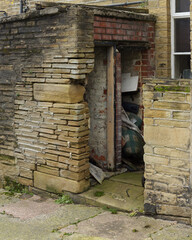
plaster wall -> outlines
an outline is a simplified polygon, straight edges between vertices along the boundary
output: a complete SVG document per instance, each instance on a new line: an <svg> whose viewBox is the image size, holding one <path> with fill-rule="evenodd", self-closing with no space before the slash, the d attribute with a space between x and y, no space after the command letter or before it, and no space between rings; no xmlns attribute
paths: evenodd
<svg viewBox="0 0 192 240"><path fill-rule="evenodd" d="M89 139L90 153L90 157L94 159L101 168L107 168L107 147L106 138L107 140L106 134L107 128L106 130L107 108L107 47L95 47L95 63L94 70L90 73L88 78L87 93L87 98L90 111L90 132Z"/></svg>

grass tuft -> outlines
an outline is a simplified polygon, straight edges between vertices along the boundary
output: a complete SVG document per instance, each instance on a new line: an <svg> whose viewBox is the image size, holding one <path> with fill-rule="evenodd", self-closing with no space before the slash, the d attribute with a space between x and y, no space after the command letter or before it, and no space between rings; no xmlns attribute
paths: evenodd
<svg viewBox="0 0 192 240"><path fill-rule="evenodd" d="M71 196L66 195L62 195L61 197L55 200L56 203L61 204L72 204L73 202L73 200L69 197Z"/></svg>
<svg viewBox="0 0 192 240"><path fill-rule="evenodd" d="M99 197L104 196L106 194L102 191L96 191L95 193L94 191L94 196Z"/></svg>
<svg viewBox="0 0 192 240"><path fill-rule="evenodd" d="M103 207L103 210L109 211L113 214L117 214L118 212L118 210L114 208L106 207L107 206Z"/></svg>
<svg viewBox="0 0 192 240"><path fill-rule="evenodd" d="M18 183L10 178L9 177L5 177L5 181L4 188L7 192L3 193L6 195L10 195L11 196L15 194L15 193L28 194L32 194L33 196L33 193L29 192L28 187L25 186L19 183Z"/></svg>

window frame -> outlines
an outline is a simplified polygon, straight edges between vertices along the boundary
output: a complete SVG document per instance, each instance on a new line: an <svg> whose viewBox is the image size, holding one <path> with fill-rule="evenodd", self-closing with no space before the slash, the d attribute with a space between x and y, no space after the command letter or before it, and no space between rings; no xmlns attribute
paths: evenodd
<svg viewBox="0 0 192 240"><path fill-rule="evenodd" d="M171 78L175 79L176 78L175 73L175 56L181 55L183 56L187 56L191 55L191 52L175 52L175 19L180 19L189 18L190 20L190 11L188 12L176 12L176 0L171 0Z"/></svg>

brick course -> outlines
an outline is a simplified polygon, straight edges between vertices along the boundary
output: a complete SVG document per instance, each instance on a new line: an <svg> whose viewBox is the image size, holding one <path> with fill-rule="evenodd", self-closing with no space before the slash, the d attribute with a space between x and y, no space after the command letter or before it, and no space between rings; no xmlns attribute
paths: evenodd
<svg viewBox="0 0 192 240"><path fill-rule="evenodd" d="M94 39L97 40L109 40L130 41L148 41L148 36L152 31L154 34L153 24L146 23L141 21L137 21L126 19L114 18L98 16L94 16Z"/></svg>
<svg viewBox="0 0 192 240"><path fill-rule="evenodd" d="M155 60L155 26L154 22L142 21L136 21L128 19L115 18L110 17L94 16L94 37L95 41L110 41L119 42L123 41L136 42L145 42L149 43L149 49L141 51L142 53L141 61L136 65L137 69L135 68L141 74L140 76L141 80L144 77L151 77L155 75L155 68L154 64Z"/></svg>

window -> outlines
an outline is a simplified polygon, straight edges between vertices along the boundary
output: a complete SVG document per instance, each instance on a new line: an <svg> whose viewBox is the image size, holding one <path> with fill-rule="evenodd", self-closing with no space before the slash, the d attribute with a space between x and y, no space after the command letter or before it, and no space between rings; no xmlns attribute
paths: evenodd
<svg viewBox="0 0 192 240"><path fill-rule="evenodd" d="M190 73L190 58L191 54L190 45L190 0L171 0L171 53L172 73L172 78L190 78L191 74Z"/></svg>

